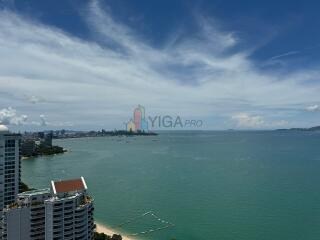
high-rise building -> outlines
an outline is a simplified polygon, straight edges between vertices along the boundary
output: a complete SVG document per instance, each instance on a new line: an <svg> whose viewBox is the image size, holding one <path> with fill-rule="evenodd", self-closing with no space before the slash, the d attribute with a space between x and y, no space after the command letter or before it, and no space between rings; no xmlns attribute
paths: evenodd
<svg viewBox="0 0 320 240"><path fill-rule="evenodd" d="M3 125L0 125L0 238L2 238L3 226L2 227L3 208L15 201L19 192L20 182L20 149L19 151L20 141L21 137L20 134L14 134L10 133L7 127Z"/></svg>
<svg viewBox="0 0 320 240"><path fill-rule="evenodd" d="M34 240L38 239L45 240L45 215L46 217L45 208L45 200L49 199L51 195L50 189L43 189L39 190L30 191L19 194L16 202L10 205L4 209L3 220L3 239L18 240Z"/></svg>
<svg viewBox="0 0 320 240"><path fill-rule="evenodd" d="M20 182L20 163L21 165L20 156L20 144L21 134L14 134L9 132L8 128L3 125L0 125L0 212L5 207L10 204L16 201L17 196L19 192Z"/></svg>
<svg viewBox="0 0 320 240"><path fill-rule="evenodd" d="M87 187L83 177L79 179L51 182L52 198L45 201L46 221L46 240L68 239L89 240L93 239L94 226L93 215L93 199L86 193Z"/></svg>
<svg viewBox="0 0 320 240"><path fill-rule="evenodd" d="M4 219L3 223L4 229L4 239L7 240L77 240L89 240L93 239L94 228L93 213L93 201L87 193L87 187L84 178L61 181L51 181L51 189L40 190L25 192L18 195L18 199L16 203L9 206L4 210Z"/></svg>

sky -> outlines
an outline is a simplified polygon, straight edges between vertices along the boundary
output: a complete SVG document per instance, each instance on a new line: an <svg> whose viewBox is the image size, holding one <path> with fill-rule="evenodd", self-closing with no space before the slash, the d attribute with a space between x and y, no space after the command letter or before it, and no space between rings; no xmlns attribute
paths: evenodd
<svg viewBox="0 0 320 240"><path fill-rule="evenodd" d="M201 128L187 127L173 130L271 129L297 127L308 127L320 125L320 45L319 16L320 1L289 1L173 0L152 1L144 0L74 0L57 1L41 0L0 0L0 122L15 130L75 129L79 130L122 129L132 116L133 109L139 104L145 107L147 116L171 116L173 120L179 117L183 120L202 120Z"/></svg>

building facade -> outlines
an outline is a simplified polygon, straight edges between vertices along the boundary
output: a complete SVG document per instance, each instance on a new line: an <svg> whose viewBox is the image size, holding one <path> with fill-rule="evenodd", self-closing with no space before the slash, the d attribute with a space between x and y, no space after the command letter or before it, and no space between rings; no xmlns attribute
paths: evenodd
<svg viewBox="0 0 320 240"><path fill-rule="evenodd" d="M20 184L20 142L21 136L18 134L14 134L10 133L7 127L3 125L0 125L0 239L2 239L3 225L2 226L3 214L3 208L12 203L16 201L17 196L19 192Z"/></svg>
<svg viewBox="0 0 320 240"><path fill-rule="evenodd" d="M94 229L93 210L94 212L93 201L87 193L87 188L84 178L60 181L52 181L50 189L25 192L18 195L18 199L16 203L9 206L4 210L4 218L3 223L4 229L4 239L9 240L89 240L93 239Z"/></svg>
<svg viewBox="0 0 320 240"><path fill-rule="evenodd" d="M20 156L20 144L21 134L14 134L10 133L6 127L0 124L0 208L1 210L8 205L16 201L17 196L19 192L20 182L20 169L21 165Z"/></svg>
<svg viewBox="0 0 320 240"><path fill-rule="evenodd" d="M86 194L87 188L84 178L82 177L79 179L51 182L52 199L51 198L45 202L46 216L46 240L55 240L62 239L67 240L71 239L80 240L93 239L94 228L93 213L94 210L93 205L93 201L90 196Z"/></svg>
<svg viewBox="0 0 320 240"><path fill-rule="evenodd" d="M49 199L51 195L50 189L44 189L38 190L25 192L18 195L17 201L4 209L3 220L3 239L13 239L36 240L45 239L45 215L46 217L45 208L45 200Z"/></svg>

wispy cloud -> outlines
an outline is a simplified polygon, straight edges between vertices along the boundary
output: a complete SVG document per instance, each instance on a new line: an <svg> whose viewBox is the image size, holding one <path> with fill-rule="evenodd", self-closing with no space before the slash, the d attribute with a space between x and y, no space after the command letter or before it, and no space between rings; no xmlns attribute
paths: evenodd
<svg viewBox="0 0 320 240"><path fill-rule="evenodd" d="M260 128L264 126L265 125L265 121L262 116L260 116L256 115L252 116L246 113L238 113L234 115L231 118L237 122L238 127L247 128Z"/></svg>
<svg viewBox="0 0 320 240"><path fill-rule="evenodd" d="M259 115L255 115L243 112L241 113L237 113L231 116L231 120L235 121L237 127L243 129L267 129L281 127L288 126L289 122L285 120L276 120L278 121L272 120L268 120L263 116Z"/></svg>
<svg viewBox="0 0 320 240"><path fill-rule="evenodd" d="M40 115L40 121L41 119L40 125L43 126L47 126L48 124L48 123L44 115L42 115L44 114Z"/></svg>
<svg viewBox="0 0 320 240"><path fill-rule="evenodd" d="M298 54L301 52L299 51L290 51L288 52L274 56L270 58L270 60L274 60L285 57Z"/></svg>
<svg viewBox="0 0 320 240"><path fill-rule="evenodd" d="M40 127L72 127L73 125L73 123L69 122L49 122L46 117L46 116L42 114L39 116L39 120L41 121L37 121L27 122L26 125L32 125Z"/></svg>
<svg viewBox="0 0 320 240"><path fill-rule="evenodd" d="M316 104L314 105L308 106L306 109L307 111L312 112L320 111L320 106Z"/></svg>
<svg viewBox="0 0 320 240"><path fill-rule="evenodd" d="M20 16L15 13L7 11L0 11L0 80L1 92L9 93L16 97L8 100L7 96L0 93L0 107L17 106L32 118L36 118L42 114L48 116L52 122L71 122L76 126L91 126L122 127L122 122L126 119L133 106L139 103L145 105L151 112L159 114L167 113L209 118L219 116L227 118L236 112L259 111L261 115L265 109L289 108L293 106L307 105L318 100L320 87L319 83L310 81L318 78L319 70L297 70L288 75L257 71L246 50L229 53L230 49L238 45L239 38L232 32L224 32L213 19L201 16L195 18L199 28L193 35L176 37L180 39L162 48L155 48L126 25L115 20L110 11L105 9L98 1L89 1L87 11L83 16L96 38L95 42L84 41L60 30ZM45 103L30 106L19 96L38 96L40 92L46 99ZM31 102L37 102L36 97L31 97Z"/></svg>
<svg viewBox="0 0 320 240"><path fill-rule="evenodd" d="M25 95L25 99L29 102L33 104L34 104L46 101L44 99L44 98L33 95Z"/></svg>

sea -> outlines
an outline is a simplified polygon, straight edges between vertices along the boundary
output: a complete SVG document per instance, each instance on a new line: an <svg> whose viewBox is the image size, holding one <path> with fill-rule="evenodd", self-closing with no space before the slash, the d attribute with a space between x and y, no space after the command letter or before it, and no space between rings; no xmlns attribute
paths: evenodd
<svg viewBox="0 0 320 240"><path fill-rule="evenodd" d="M51 180L71 179L83 176L87 183L88 191L94 198L96 221L111 227L126 235L136 234L136 239L149 240L320 240L320 132L272 131L200 131L198 132L160 132L158 136L104 137L55 140L53 144L65 147L69 152L59 155L33 158L22 161L22 180L33 188L48 188Z"/></svg>

